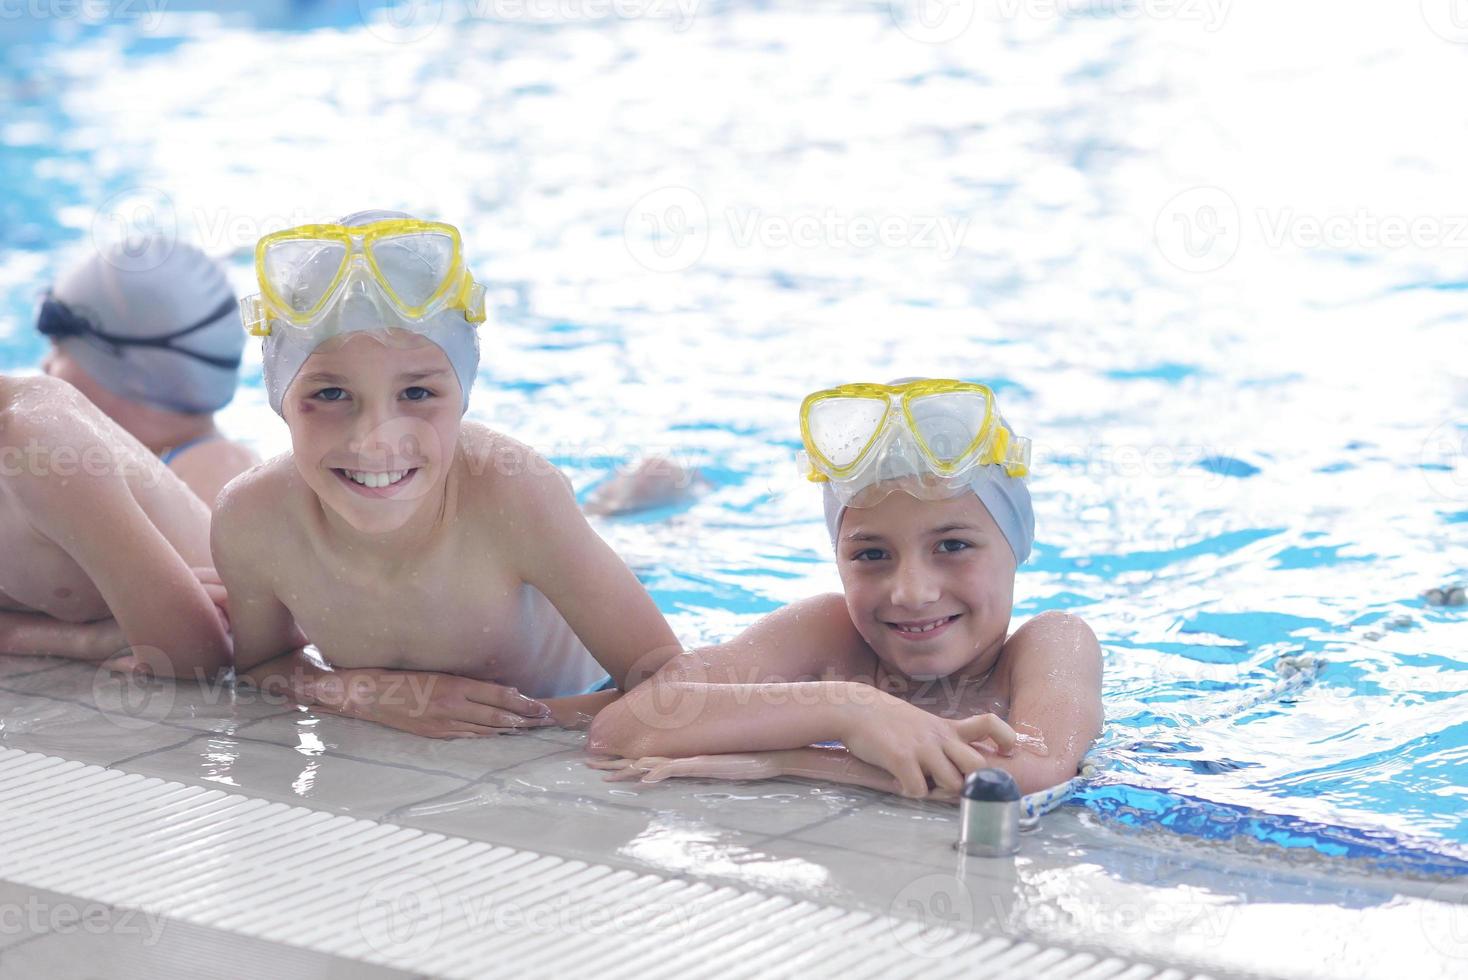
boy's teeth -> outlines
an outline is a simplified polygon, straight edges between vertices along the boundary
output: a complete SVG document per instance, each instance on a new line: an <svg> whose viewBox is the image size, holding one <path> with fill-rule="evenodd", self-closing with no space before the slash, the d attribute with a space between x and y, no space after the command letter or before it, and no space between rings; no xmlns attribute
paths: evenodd
<svg viewBox="0 0 1468 980"><path fill-rule="evenodd" d="M946 617L927 624L918 626L900 625L896 626L900 631L908 633L922 633L932 631L945 624L951 617Z"/></svg>
<svg viewBox="0 0 1468 980"><path fill-rule="evenodd" d="M407 470L378 473L358 471L344 470L347 476L355 482L370 488L381 488L397 483L407 474Z"/></svg>

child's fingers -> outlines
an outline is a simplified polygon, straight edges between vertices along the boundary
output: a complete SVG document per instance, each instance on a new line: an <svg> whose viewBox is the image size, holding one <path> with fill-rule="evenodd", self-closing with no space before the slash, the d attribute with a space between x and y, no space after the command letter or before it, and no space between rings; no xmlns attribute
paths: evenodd
<svg viewBox="0 0 1468 980"><path fill-rule="evenodd" d="M964 776L950 760L942 747L934 745L925 749L920 759L922 767L936 785L940 788L956 792L962 788Z"/></svg>
<svg viewBox="0 0 1468 980"><path fill-rule="evenodd" d="M447 710L456 715L456 719L487 727L521 729L526 728L543 727L555 724L554 719L547 717L530 718L504 709L489 707L475 701L463 701Z"/></svg>
<svg viewBox="0 0 1468 980"><path fill-rule="evenodd" d="M444 733L441 737L450 738L479 737L487 737L496 736L502 733L502 729L474 724L467 722L459 721L454 723L452 728Z"/></svg>
<svg viewBox="0 0 1468 980"><path fill-rule="evenodd" d="M983 755L971 745L960 741L949 741L944 743L944 750L947 756L963 776L978 769L986 768L988 764Z"/></svg>
<svg viewBox="0 0 1468 980"><path fill-rule="evenodd" d="M548 716L551 710L542 702L523 696L516 689L489 682L473 680L465 680L463 694L467 701L500 709L528 718Z"/></svg>
<svg viewBox="0 0 1468 980"><path fill-rule="evenodd" d="M917 798L925 796L929 789L927 780L917 762L912 759L907 759L900 762L893 773L901 787L902 795Z"/></svg>
<svg viewBox="0 0 1468 980"><path fill-rule="evenodd" d="M130 653L113 657L103 662L102 666L110 671L115 673L130 674L136 671L138 666L137 658Z"/></svg>
<svg viewBox="0 0 1468 980"><path fill-rule="evenodd" d="M617 782L636 781L640 780L643 774L641 771L629 767L629 768L603 776L603 782Z"/></svg>
<svg viewBox="0 0 1468 980"><path fill-rule="evenodd" d="M585 760L585 764L591 768L608 771L619 771L631 765L632 760L621 758L593 758Z"/></svg>
<svg viewBox="0 0 1468 980"><path fill-rule="evenodd" d="M1012 728L994 714L982 714L963 719L956 723L956 729L964 741L972 743L988 738L994 741L1000 753L1006 755L1012 754L1016 743L1016 734Z"/></svg>
<svg viewBox="0 0 1468 980"><path fill-rule="evenodd" d="M671 777L688 776L714 776L699 758L685 758L654 760L639 760L654 762L640 781L646 783L655 783Z"/></svg>
<svg viewBox="0 0 1468 980"><path fill-rule="evenodd" d="M648 757L636 760L624 759L615 760L621 767L603 779L608 782L641 780L646 781L658 781L643 779L647 773L674 760L660 757ZM595 768L609 768L603 765Z"/></svg>

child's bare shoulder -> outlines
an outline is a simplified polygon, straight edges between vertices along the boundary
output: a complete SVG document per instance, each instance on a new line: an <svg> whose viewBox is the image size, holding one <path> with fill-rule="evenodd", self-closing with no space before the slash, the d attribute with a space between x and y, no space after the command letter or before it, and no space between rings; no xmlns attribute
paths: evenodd
<svg viewBox="0 0 1468 980"><path fill-rule="evenodd" d="M871 667L871 653L852 621L842 593L828 593L793 602L763 617L732 642L732 646L752 647L763 651L767 659L779 662L797 674L816 676L829 671L847 680Z"/></svg>
<svg viewBox="0 0 1468 980"><path fill-rule="evenodd" d="M48 509L63 495L81 502L101 486L113 485L120 488L131 473L154 485L163 465L138 441L105 415L68 382L44 376L5 379L0 394L0 449L7 464L8 487L21 499Z"/></svg>
<svg viewBox="0 0 1468 980"><path fill-rule="evenodd" d="M50 447L65 445L79 451L102 440L96 422L101 412L71 384L49 375L5 379L5 395L0 400L0 445L38 445Z"/></svg>
<svg viewBox="0 0 1468 980"><path fill-rule="evenodd" d="M309 507L311 491L299 474L290 453L285 453L260 463L237 476L223 488L216 504L212 521L215 540L241 547L253 542L269 542L284 537L295 538L296 517Z"/></svg>
<svg viewBox="0 0 1468 980"><path fill-rule="evenodd" d="M1020 660L1041 662L1036 666L1044 664L1065 664L1075 667L1100 663L1101 651L1094 633L1082 617L1059 610L1048 610L1035 616L1020 626L1005 642L1001 656L1012 665Z"/></svg>
<svg viewBox="0 0 1468 980"><path fill-rule="evenodd" d="M477 423L465 422L461 426L459 450L463 457L466 478L461 483L461 502L487 508L489 512L524 518L558 512L568 504L574 509L574 497L569 480L545 457L527 444Z"/></svg>

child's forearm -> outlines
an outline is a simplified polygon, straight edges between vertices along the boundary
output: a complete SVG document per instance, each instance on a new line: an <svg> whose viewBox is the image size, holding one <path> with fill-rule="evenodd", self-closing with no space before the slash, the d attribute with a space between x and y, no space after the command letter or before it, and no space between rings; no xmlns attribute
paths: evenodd
<svg viewBox="0 0 1468 980"><path fill-rule="evenodd" d="M628 757L659 756L677 757L800 748L819 742L843 739L852 714L884 695L874 687L853 682L827 681L757 684L715 684L655 679L640 686L598 714L591 728L587 749L596 754Z"/></svg>
<svg viewBox="0 0 1468 980"><path fill-rule="evenodd" d="M540 701L550 708L551 716L558 726L569 729L582 730L587 729L606 706L618 700L623 695L615 689L587 694L555 698L541 698Z"/></svg>
<svg viewBox="0 0 1468 980"><path fill-rule="evenodd" d="M0 611L0 654L27 656L57 656L86 661L101 661L121 652L122 644L108 641L122 641L121 632L112 619L83 623L70 623L39 613Z"/></svg>
<svg viewBox="0 0 1468 980"><path fill-rule="evenodd" d="M885 770L857 758L844 748L811 746L806 748L782 750L771 753L782 775L862 786L890 793L901 793L901 787L897 779Z"/></svg>
<svg viewBox="0 0 1468 980"><path fill-rule="evenodd" d="M311 706L320 704L322 678L339 676L325 661L304 647L299 647L274 658L262 662L246 671L236 674L236 683L247 682L267 695L283 696L300 705Z"/></svg>

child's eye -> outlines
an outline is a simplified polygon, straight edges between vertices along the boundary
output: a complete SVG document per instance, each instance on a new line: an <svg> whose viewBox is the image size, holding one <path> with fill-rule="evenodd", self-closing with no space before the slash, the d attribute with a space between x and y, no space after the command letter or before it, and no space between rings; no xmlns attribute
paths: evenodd
<svg viewBox="0 0 1468 980"><path fill-rule="evenodd" d="M434 392L421 386L412 386L404 390L403 396L406 400L413 401L420 401L425 400L434 396Z"/></svg>
<svg viewBox="0 0 1468 980"><path fill-rule="evenodd" d="M854 554L851 560L860 561L872 561L879 560L884 556L884 552L878 548L867 548Z"/></svg>
<svg viewBox="0 0 1468 980"><path fill-rule="evenodd" d="M331 402L343 400L347 395L346 391L339 387L328 387L320 390L313 395L314 398L324 401Z"/></svg>
<svg viewBox="0 0 1468 980"><path fill-rule="evenodd" d="M973 547L967 542L956 539L945 539L938 544L938 551L946 553L953 553Z"/></svg>

